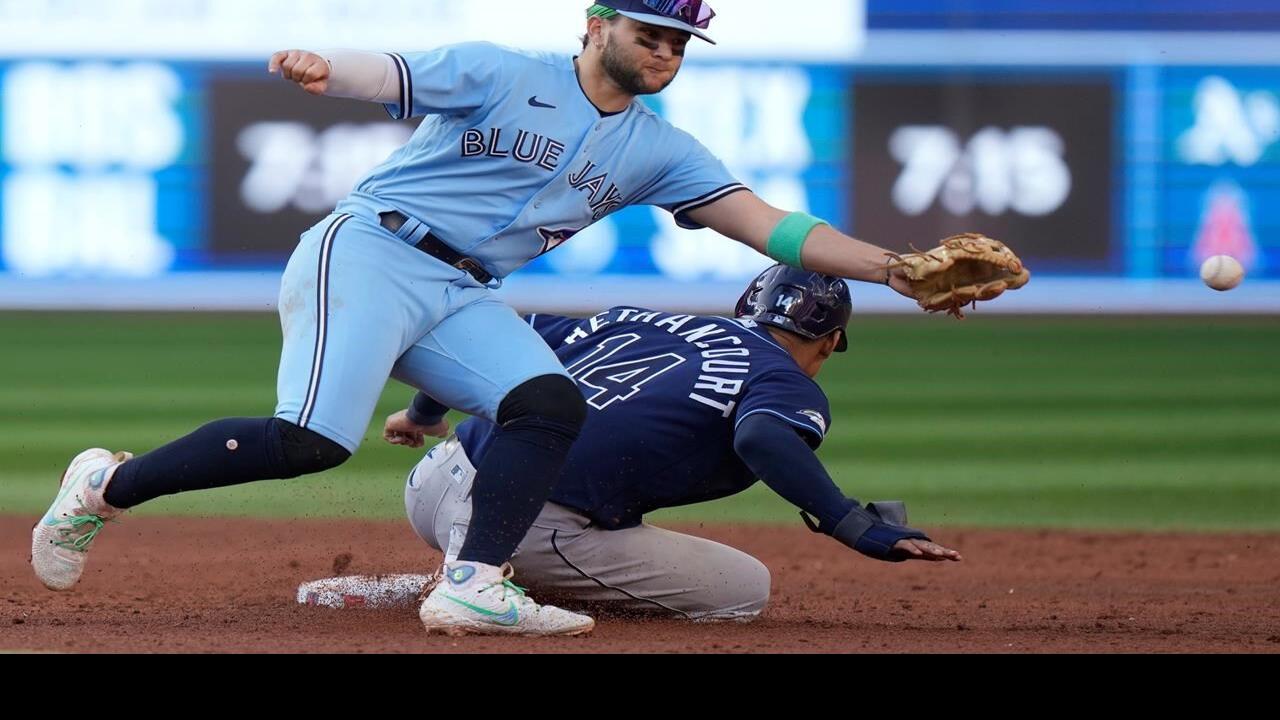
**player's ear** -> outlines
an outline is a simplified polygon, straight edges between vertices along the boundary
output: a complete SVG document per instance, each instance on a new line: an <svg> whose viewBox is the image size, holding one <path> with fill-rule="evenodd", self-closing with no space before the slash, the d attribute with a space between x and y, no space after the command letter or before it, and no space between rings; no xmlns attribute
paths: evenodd
<svg viewBox="0 0 1280 720"><path fill-rule="evenodd" d="M838 330L821 338L820 352L823 359L830 358L835 352L839 344L843 331Z"/></svg>
<svg viewBox="0 0 1280 720"><path fill-rule="evenodd" d="M598 50L602 50L604 45L604 36L607 23L601 18L597 16L588 18L587 33L587 39L589 44L593 46Z"/></svg>

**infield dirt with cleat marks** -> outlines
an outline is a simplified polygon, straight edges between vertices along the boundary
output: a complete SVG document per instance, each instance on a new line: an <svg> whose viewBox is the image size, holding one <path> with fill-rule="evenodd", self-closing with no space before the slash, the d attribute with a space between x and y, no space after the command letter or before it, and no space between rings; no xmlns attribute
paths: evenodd
<svg viewBox="0 0 1280 720"><path fill-rule="evenodd" d="M593 635L570 639L428 638L414 612L336 611L296 605L298 583L332 575L337 559L347 574L428 573L439 561L402 522L134 518L106 528L80 586L73 593L51 593L38 584L27 565L32 517L0 516L0 651L109 652L355 652L366 653L551 652L894 652L1280 652L1280 607L1274 593L1280 582L1280 534L1147 534L1064 531L952 530L936 532L936 539L964 552L965 563L891 565L870 561L799 526L687 526L682 529L736 546L761 558L774 574L773 599L764 617L754 624L694 625L677 621L602 616Z"/></svg>

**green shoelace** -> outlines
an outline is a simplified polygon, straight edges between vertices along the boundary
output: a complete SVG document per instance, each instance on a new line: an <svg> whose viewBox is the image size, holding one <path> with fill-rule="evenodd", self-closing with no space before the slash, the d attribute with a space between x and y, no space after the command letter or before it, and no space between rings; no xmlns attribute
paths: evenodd
<svg viewBox="0 0 1280 720"><path fill-rule="evenodd" d="M520 587L509 580L505 580L501 583L501 587L512 592L519 597L526 597L526 588ZM500 587L496 584L492 584L482 589L482 592L495 587ZM507 592L504 591L502 598L504 600L507 596Z"/></svg>
<svg viewBox="0 0 1280 720"><path fill-rule="evenodd" d="M76 533L86 526L93 526L87 531L77 536L72 540L65 540L55 543L59 547L77 552L86 552L92 543L105 526L105 522L101 517L94 515L69 517L59 523L69 525L62 532L63 537L67 538Z"/></svg>

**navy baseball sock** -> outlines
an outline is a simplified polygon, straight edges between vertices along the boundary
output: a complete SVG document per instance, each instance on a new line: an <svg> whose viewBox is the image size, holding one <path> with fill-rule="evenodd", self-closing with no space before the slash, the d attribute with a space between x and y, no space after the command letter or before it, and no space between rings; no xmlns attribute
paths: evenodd
<svg viewBox="0 0 1280 720"><path fill-rule="evenodd" d="M509 560L552 493L580 427L574 424L540 418L525 418L504 426L489 448L477 470L472 489L472 516L464 545L458 560L500 566Z"/></svg>
<svg viewBox="0 0 1280 720"><path fill-rule="evenodd" d="M580 433L587 416L586 403L574 382L563 374L534 378L512 391L502 403L497 418L501 429L480 462L472 488L472 515L465 543L458 560L500 566L509 560L549 498L558 480L572 445Z"/></svg>
<svg viewBox="0 0 1280 720"><path fill-rule="evenodd" d="M313 432L276 418L226 419L209 424L189 435L126 463L117 469L105 492L105 502L118 509L128 509L159 497L190 491L232 486L263 480L291 478L336 467L350 457L350 453L335 443Z"/></svg>

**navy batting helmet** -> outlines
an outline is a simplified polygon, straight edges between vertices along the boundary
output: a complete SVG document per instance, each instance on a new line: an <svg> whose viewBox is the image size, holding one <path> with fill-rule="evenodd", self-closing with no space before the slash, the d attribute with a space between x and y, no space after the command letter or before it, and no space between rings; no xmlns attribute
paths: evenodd
<svg viewBox="0 0 1280 720"><path fill-rule="evenodd" d="M765 271L749 287L737 305L736 317L750 319L759 323L780 328L810 339L822 338L838 330L843 331L835 351L844 353L848 346L846 329L852 314L851 293L843 279L781 265L777 265Z"/></svg>

